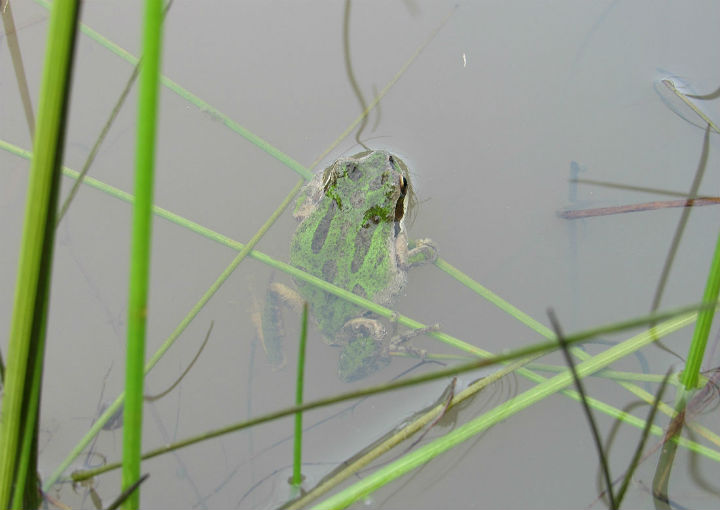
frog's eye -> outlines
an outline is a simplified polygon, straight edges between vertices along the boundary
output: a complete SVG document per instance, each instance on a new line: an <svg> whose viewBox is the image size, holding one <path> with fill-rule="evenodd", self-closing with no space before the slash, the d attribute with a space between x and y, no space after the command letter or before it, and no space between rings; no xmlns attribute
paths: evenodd
<svg viewBox="0 0 720 510"><path fill-rule="evenodd" d="M407 179L403 176L401 174L399 181L399 185L401 193L401 196L404 197L407 193L408 183Z"/></svg>

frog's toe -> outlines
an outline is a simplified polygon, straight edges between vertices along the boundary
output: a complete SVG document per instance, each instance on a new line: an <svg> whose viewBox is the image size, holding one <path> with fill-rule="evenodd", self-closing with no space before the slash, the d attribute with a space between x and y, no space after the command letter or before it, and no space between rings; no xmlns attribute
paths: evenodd
<svg viewBox="0 0 720 510"><path fill-rule="evenodd" d="M411 268L419 265L436 262L435 261L438 257L438 249L434 242L430 239L425 238L414 241L413 245L408 252L408 261Z"/></svg>

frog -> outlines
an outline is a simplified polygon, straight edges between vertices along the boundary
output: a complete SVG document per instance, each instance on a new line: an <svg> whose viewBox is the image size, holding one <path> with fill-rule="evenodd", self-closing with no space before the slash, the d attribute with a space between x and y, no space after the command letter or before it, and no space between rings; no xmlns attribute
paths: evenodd
<svg viewBox="0 0 720 510"><path fill-rule="evenodd" d="M404 289L410 268L434 262L439 254L435 243L429 239L419 239L409 243L406 228L408 216L415 204L408 168L400 158L384 150L367 150L351 156L339 158L323 171L317 173L301 191L292 214L299 223L290 243L290 265L383 306L391 305ZM270 283L264 312L261 320L263 343L276 362L280 361L277 345L283 334L280 313L281 303L297 309L306 302L326 344L341 347L338 364L338 375L341 380L350 382L364 378L388 365L391 353L404 353L424 357L425 351L413 347L407 340L430 329L425 328L403 335L397 335L397 319L392 320L393 326L391 335L379 316L303 280L295 279L297 292L282 283Z"/></svg>

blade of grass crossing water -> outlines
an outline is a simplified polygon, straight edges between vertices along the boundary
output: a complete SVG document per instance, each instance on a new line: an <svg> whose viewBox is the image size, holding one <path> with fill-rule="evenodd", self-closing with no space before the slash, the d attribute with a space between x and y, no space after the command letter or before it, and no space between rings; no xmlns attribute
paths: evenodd
<svg viewBox="0 0 720 510"><path fill-rule="evenodd" d="M603 450L599 432L589 404L588 403L584 386L578 374L567 344L562 332L560 324L553 310L549 308L548 316L553 327L575 385L576 390L578 394L590 427L594 443L597 450L601 468L606 485L610 508L614 509L618 508L613 489L607 459Z"/></svg>
<svg viewBox="0 0 720 510"><path fill-rule="evenodd" d="M34 148L36 156L32 161L27 193L24 225L18 267L9 344L0 433L0 508L15 507L36 507L35 472L36 421L38 412L44 344L45 318L50 282L54 235L54 220L57 201L68 93L78 11L77 0L57 0L53 5L50 18ZM31 499L23 499L24 493L30 494ZM23 453L18 455L19 447Z"/></svg>
<svg viewBox="0 0 720 510"><path fill-rule="evenodd" d="M35 123L30 95L21 55L10 2L8 0L4 2L0 2L2 6L2 15L8 49L12 60L16 79L30 135L31 141L34 137L35 129Z"/></svg>
<svg viewBox="0 0 720 510"><path fill-rule="evenodd" d="M102 144L119 113L129 93L139 74L140 60L138 60L128 80L124 89L118 98L106 122L97 137L95 142L88 155L78 177L67 195L58 215L57 222L59 224L70 205L73 201L91 166ZM172 0L166 4L163 15L166 15L169 9L172 5Z"/></svg>
<svg viewBox="0 0 720 510"><path fill-rule="evenodd" d="M667 384L672 372L669 369L656 393L654 403L647 418L645 427L642 432L641 438L639 442L621 486L616 495L616 502L619 508L623 500L635 471L641 460L643 452L644 446L649 436L651 426L654 422L656 414Z"/></svg>
<svg viewBox="0 0 720 510"><path fill-rule="evenodd" d="M151 236L153 192L153 170L154 162L162 30L162 0L145 0L142 42L144 60L140 73L140 77L135 175L135 199L133 213L131 258L128 311L128 334L126 354L126 372L123 438L123 465L122 482L123 490L128 488L140 478L144 365L145 361L145 343ZM123 504L124 509L139 509L139 493L136 489Z"/></svg>

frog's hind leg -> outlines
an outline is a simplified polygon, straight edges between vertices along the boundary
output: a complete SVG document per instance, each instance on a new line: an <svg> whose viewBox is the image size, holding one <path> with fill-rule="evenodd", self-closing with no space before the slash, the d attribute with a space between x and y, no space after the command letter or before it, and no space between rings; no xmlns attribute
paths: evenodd
<svg viewBox="0 0 720 510"><path fill-rule="evenodd" d="M276 369L282 368L286 361L282 344L285 334L282 316L282 307L289 307L299 313L302 308L303 300L294 290L281 283L271 282L268 288L264 308L261 314L259 319L255 319L257 332L268 360Z"/></svg>

